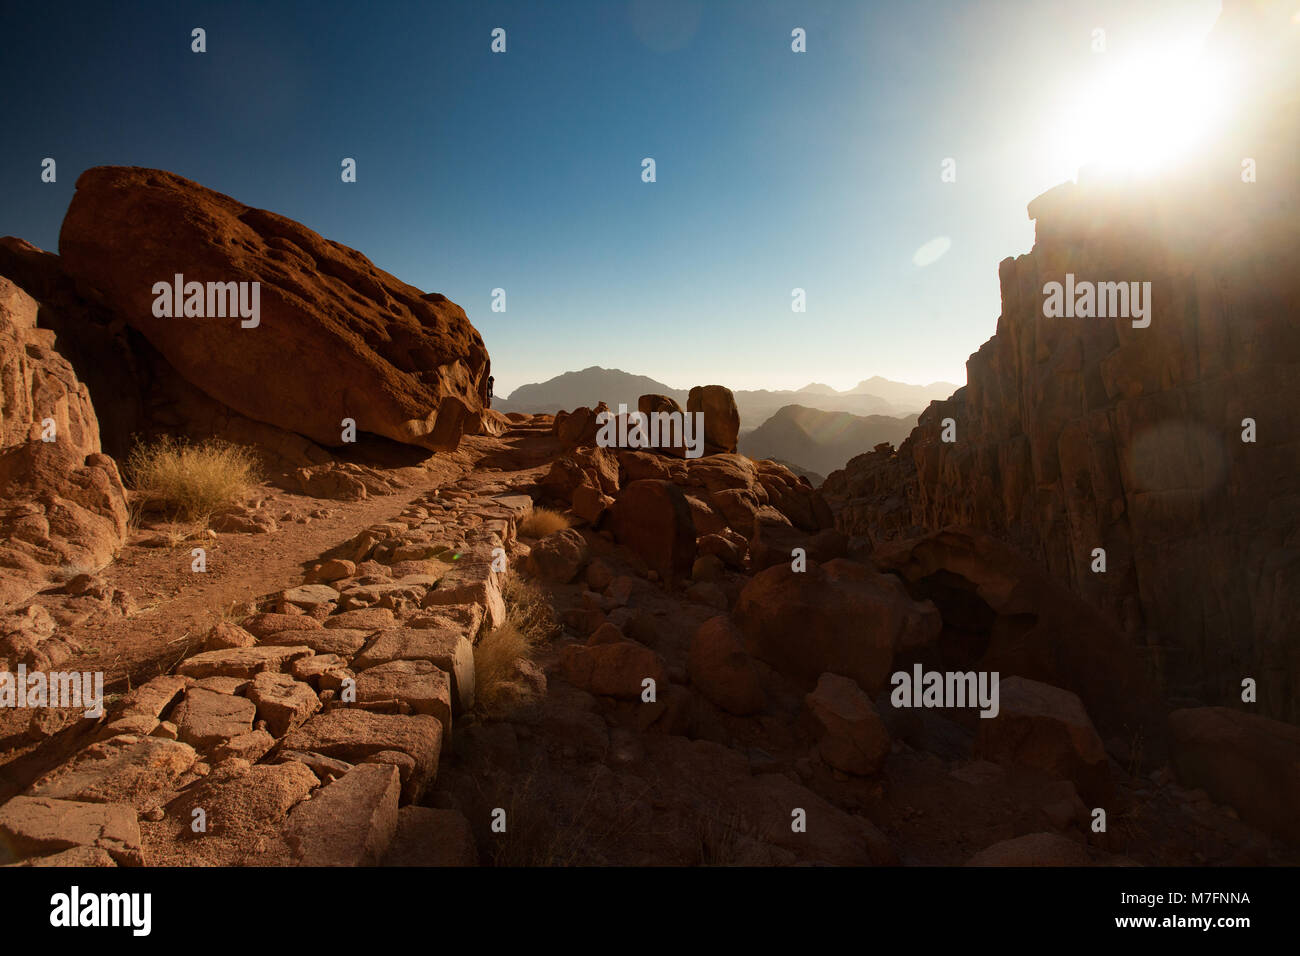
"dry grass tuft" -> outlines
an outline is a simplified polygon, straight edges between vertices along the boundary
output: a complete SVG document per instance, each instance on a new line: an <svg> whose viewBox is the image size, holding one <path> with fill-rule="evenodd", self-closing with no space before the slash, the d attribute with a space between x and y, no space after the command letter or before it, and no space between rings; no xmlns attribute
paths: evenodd
<svg viewBox="0 0 1300 956"><path fill-rule="evenodd" d="M521 535L539 539L557 531L567 528L571 526L570 518L563 513L550 508L536 507L519 523L518 531Z"/></svg>
<svg viewBox="0 0 1300 956"><path fill-rule="evenodd" d="M146 506L162 510L183 519L192 520L211 513L221 507L240 503L259 479L258 461L252 450L215 439L195 444L165 436L151 444L136 444L126 459L126 472L131 484L140 494Z"/></svg>
<svg viewBox="0 0 1300 956"><path fill-rule="evenodd" d="M476 708L485 716L502 714L518 701L524 693L515 664L520 659L530 661L534 659L537 649L549 641L555 630L554 614L543 590L535 583L511 574L504 578L502 589L506 608L506 620L502 625L485 633L474 647Z"/></svg>
<svg viewBox="0 0 1300 956"><path fill-rule="evenodd" d="M513 623L508 620L500 626L486 633L474 648L476 707L484 714L496 714L515 697L515 662L521 658L531 661L534 650L525 637Z"/></svg>
<svg viewBox="0 0 1300 956"><path fill-rule="evenodd" d="M524 637L530 646L539 646L548 642L555 632L556 624L554 613L545 592L537 583L510 573L504 578L502 592L507 611L507 619Z"/></svg>

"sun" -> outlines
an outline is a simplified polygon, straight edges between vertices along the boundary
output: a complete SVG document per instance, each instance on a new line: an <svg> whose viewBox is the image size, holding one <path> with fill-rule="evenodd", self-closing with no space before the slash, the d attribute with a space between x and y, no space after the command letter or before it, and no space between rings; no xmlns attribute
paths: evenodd
<svg viewBox="0 0 1300 956"><path fill-rule="evenodd" d="M1086 165L1137 175L1150 175L1172 167L1191 155L1212 136L1229 102L1228 75L1221 64L1200 55L1200 43L1186 41L1159 49L1142 49L1120 59L1113 54L1098 55L1095 72L1061 111L1056 135L1060 161L1075 171Z"/></svg>

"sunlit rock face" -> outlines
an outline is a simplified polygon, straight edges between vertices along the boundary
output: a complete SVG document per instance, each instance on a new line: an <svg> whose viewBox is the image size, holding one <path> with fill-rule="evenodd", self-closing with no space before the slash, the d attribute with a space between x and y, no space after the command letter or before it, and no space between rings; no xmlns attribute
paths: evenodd
<svg viewBox="0 0 1300 956"><path fill-rule="evenodd" d="M1300 647L1294 639L1300 579L1300 221L1294 166L1300 126L1295 73L1282 74L1263 63L1246 84L1256 96L1207 154L1184 163L1166 178L1123 181L1089 174L1049 191L1028 206L1037 234L1032 252L1000 263L1002 306L995 335L967 360L968 384L945 402L932 403L902 446L863 454L829 477L822 489L843 531L879 543L954 524L970 525L1012 543L1143 644L1169 695L1219 703L1239 701L1243 678L1265 687L1257 706L1268 715L1300 721ZM1048 318L1044 308L1048 283L1065 283L1067 274L1091 283L1150 283L1149 325L1134 316ZM1231 5L1206 49L1233 51L1259 24ZM1253 157L1270 176L1243 181L1242 157ZM1267 158L1241 144L1269 143Z"/></svg>
<svg viewBox="0 0 1300 956"><path fill-rule="evenodd" d="M60 264L85 296L103 302L149 342L185 380L241 416L303 436L320 445L341 446L343 419L354 421L357 430L433 450L455 449L463 433L481 431L490 362L484 342L461 308L437 293L424 293L377 268L360 253L329 240L287 217L256 209L169 172L133 167L95 167L81 174L60 234Z"/></svg>

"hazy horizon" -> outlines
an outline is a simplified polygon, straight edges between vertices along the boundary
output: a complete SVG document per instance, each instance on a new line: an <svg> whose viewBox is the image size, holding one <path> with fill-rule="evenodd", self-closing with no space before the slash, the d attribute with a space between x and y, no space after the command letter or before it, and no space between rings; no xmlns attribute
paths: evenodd
<svg viewBox="0 0 1300 956"><path fill-rule="evenodd" d="M585 372L595 369L607 372L615 372L632 376L649 378L677 391L687 391L696 385L707 384L718 384L725 385L735 391L763 390L777 392L786 391L797 392L810 386L825 385L832 388L838 394L845 394L874 378L884 378L895 384L927 388L939 385L950 385L957 389L964 383L941 379L929 382L907 382L881 375L866 375L848 384L836 386L831 383L819 381L809 381L799 385L788 385L782 384L761 386L757 388L740 388L721 381L699 382L680 384L669 382L652 374L605 366L596 365L578 369L567 369L539 381L519 383L509 394L497 386L496 393L502 400L510 399L514 391L524 387L540 385L567 374Z"/></svg>

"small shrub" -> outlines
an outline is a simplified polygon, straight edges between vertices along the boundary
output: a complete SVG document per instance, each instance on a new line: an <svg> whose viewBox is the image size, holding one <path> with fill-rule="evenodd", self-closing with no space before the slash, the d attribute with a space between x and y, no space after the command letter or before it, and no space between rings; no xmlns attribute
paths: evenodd
<svg viewBox="0 0 1300 956"><path fill-rule="evenodd" d="M530 646L537 646L546 643L555 632L555 620L553 611L544 591L536 582L525 579L511 573L504 578L502 590L507 612L507 619L523 636Z"/></svg>
<svg viewBox="0 0 1300 956"><path fill-rule="evenodd" d="M250 449L214 439L195 444L165 436L151 444L137 444L128 455L126 466L128 480L143 497L146 505L169 512L180 518L191 520L208 514L221 507L239 503L260 478L256 456Z"/></svg>
<svg viewBox="0 0 1300 956"><path fill-rule="evenodd" d="M506 609L506 620L498 627L484 633L474 648L476 705L482 715L500 715L521 698L515 662L521 659L533 661L537 648L549 641L555 629L554 614L543 590L536 584L511 574L504 578L502 590Z"/></svg>
<svg viewBox="0 0 1300 956"><path fill-rule="evenodd" d="M518 531L522 535L539 539L557 531L570 527L570 519L564 514L553 509L542 507L535 507L519 524Z"/></svg>
<svg viewBox="0 0 1300 956"><path fill-rule="evenodd" d="M515 673L514 662L521 658L532 659L533 650L526 637L508 620L500 626L486 633L474 647L475 687L476 706L485 714L496 714L512 696Z"/></svg>

